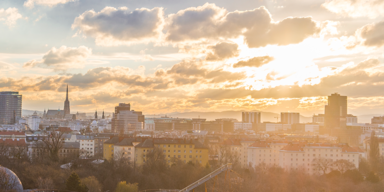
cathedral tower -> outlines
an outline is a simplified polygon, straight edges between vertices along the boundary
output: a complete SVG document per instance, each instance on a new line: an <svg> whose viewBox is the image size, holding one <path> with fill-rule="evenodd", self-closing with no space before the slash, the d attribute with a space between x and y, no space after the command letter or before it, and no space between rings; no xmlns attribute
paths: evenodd
<svg viewBox="0 0 384 192"><path fill-rule="evenodd" d="M66 99L64 105L64 116L68 114L70 114L70 103L68 99L68 85L67 83L66 95Z"/></svg>

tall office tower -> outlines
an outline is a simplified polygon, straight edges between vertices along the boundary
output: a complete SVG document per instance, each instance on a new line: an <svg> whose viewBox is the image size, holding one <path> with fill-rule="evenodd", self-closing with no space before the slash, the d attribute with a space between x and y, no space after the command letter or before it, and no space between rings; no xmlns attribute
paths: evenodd
<svg viewBox="0 0 384 192"><path fill-rule="evenodd" d="M68 99L68 85L67 83L66 95L66 99L64 105L64 116L70 114L70 103Z"/></svg>
<svg viewBox="0 0 384 192"><path fill-rule="evenodd" d="M242 112L242 122L245 123L250 123L259 124L261 121L261 113L259 112Z"/></svg>
<svg viewBox="0 0 384 192"><path fill-rule="evenodd" d="M330 135L334 129L345 129L346 127L347 107L347 96L342 96L336 93L329 96L328 97L328 105L325 106L325 118L324 125L326 130Z"/></svg>
<svg viewBox="0 0 384 192"><path fill-rule="evenodd" d="M0 92L0 124L15 124L22 114L22 96L21 94L20 96L18 92Z"/></svg>
<svg viewBox="0 0 384 192"><path fill-rule="evenodd" d="M300 115L299 113L285 112L281 112L281 123L284 124L296 124L300 123Z"/></svg>
<svg viewBox="0 0 384 192"><path fill-rule="evenodd" d="M120 103L119 106L115 106L115 112L113 115L111 128L112 132L121 133L125 134L131 131L140 130L144 129L144 115L142 115L142 112L131 110L130 109L130 104Z"/></svg>

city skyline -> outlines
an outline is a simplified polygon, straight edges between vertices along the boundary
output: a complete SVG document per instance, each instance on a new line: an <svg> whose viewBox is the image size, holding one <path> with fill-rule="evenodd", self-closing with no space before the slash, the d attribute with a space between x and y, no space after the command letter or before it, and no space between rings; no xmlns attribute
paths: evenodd
<svg viewBox="0 0 384 192"><path fill-rule="evenodd" d="M298 112L305 116L322 113L327 102L327 96L335 92L348 97L348 112L355 115L374 114L381 115L384 108L383 85L383 54L384 36L381 32L384 27L382 13L384 4L365 3L359 0L353 4L351 0L317 0L304 3L298 0L290 1L211 1L176 2L171 0L155 1L112 1L95 3L89 0L59 0L55 1L35 0L0 1L0 91L16 91L23 95L23 109L38 110L63 108L67 83L70 88L71 111L93 112L97 109L109 112L119 103L131 103L136 110L151 114L194 111L201 112L235 111Z"/></svg>

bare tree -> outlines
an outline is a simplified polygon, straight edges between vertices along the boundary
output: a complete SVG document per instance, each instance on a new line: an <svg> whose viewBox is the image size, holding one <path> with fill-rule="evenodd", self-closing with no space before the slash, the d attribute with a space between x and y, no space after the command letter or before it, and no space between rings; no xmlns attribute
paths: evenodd
<svg viewBox="0 0 384 192"><path fill-rule="evenodd" d="M62 147L63 147L64 139L63 137L62 139L63 133L64 132L51 132L48 136L48 137L43 139L45 149L48 151L50 159L55 162L59 161L59 152Z"/></svg>
<svg viewBox="0 0 384 192"><path fill-rule="evenodd" d="M230 163L232 163L233 168L234 167L238 165L239 165L239 156L240 154L236 151L233 150L230 146L226 145L221 145L219 149L219 163L220 165L224 165Z"/></svg>
<svg viewBox="0 0 384 192"><path fill-rule="evenodd" d="M314 159L313 161L315 169L323 172L323 174L326 174L328 170L332 167L332 161L329 159L321 158L317 158L319 159Z"/></svg>
<svg viewBox="0 0 384 192"><path fill-rule="evenodd" d="M333 161L333 166L339 171L341 172L339 173L344 173L345 171L350 170L355 168L354 164L347 160L341 159L339 160L338 160L334 162Z"/></svg>
<svg viewBox="0 0 384 192"><path fill-rule="evenodd" d="M36 182L37 182L38 187L39 189L43 189L49 191L51 191L48 189L54 189L54 184L51 178L48 178L44 179L40 177L39 177Z"/></svg>

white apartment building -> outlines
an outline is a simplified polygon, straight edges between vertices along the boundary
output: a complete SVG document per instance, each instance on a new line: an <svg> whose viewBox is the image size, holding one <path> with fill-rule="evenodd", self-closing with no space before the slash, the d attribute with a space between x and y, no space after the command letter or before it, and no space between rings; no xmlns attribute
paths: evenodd
<svg viewBox="0 0 384 192"><path fill-rule="evenodd" d="M251 123L235 122L234 125L234 129L235 131L240 130L251 130L252 128L252 123Z"/></svg>
<svg viewBox="0 0 384 192"><path fill-rule="evenodd" d="M155 123L153 119L145 119L145 121L144 130L151 131L155 131Z"/></svg>
<svg viewBox="0 0 384 192"><path fill-rule="evenodd" d="M122 140L114 145L114 151L113 155L115 160L120 160L118 159L124 158L128 160L129 162L133 163L135 160L135 146L141 142L139 140L135 140L135 138L125 138Z"/></svg>
<svg viewBox="0 0 384 192"><path fill-rule="evenodd" d="M80 143L80 156L83 157L93 157L95 153L94 146L95 148L95 141L93 136L81 135L76 135L76 141L77 139Z"/></svg>
<svg viewBox="0 0 384 192"><path fill-rule="evenodd" d="M280 150L288 144L287 142L279 141L257 141L251 145L247 148L248 156L248 165L252 167L255 167L263 163L267 165L268 166L279 166L280 158L279 156Z"/></svg>
<svg viewBox="0 0 384 192"><path fill-rule="evenodd" d="M28 125L31 130L39 130L39 125L41 121L41 119L37 114L35 111L32 116L28 117L27 122Z"/></svg>
<svg viewBox="0 0 384 192"><path fill-rule="evenodd" d="M361 157L366 155L361 149L348 146L347 144L319 144L297 143L294 144L285 142L277 142L259 141L248 147L248 162L250 167L255 167L263 163L268 166L278 166L286 170L304 170L310 174L320 174L324 171L318 169L317 162L319 159L328 161L327 162L328 167L326 171L327 173L336 168L332 163L338 160L346 160L352 163L357 168L358 168Z"/></svg>

